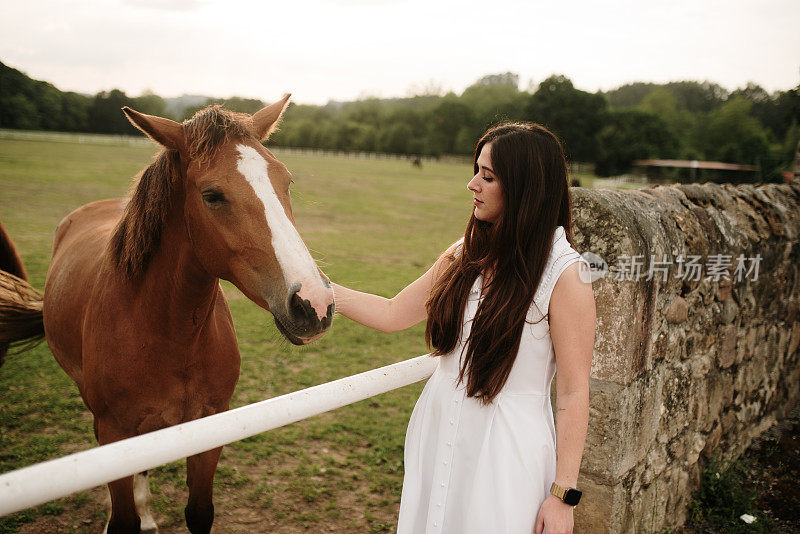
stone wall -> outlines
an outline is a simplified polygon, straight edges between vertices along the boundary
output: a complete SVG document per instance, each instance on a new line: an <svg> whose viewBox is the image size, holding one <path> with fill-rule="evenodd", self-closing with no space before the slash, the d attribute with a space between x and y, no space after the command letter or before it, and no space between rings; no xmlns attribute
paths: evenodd
<svg viewBox="0 0 800 534"><path fill-rule="evenodd" d="M573 189L576 249L597 254L611 267L605 277L593 282L597 308L597 335L592 369L589 431L579 483L585 497L576 511L576 532L661 532L684 523L693 490L698 488L703 462L712 452L730 460L741 454L755 437L787 414L800 397L800 313L800 179L789 185L690 184L625 191ZM701 256L702 273L683 277L676 262L679 257ZM647 280L651 254L668 266L666 282L659 272ZM760 254L759 272L736 276L734 272L740 254L750 269ZM713 271L710 265L718 255L729 255L728 278ZM641 278L631 271L629 257L644 256Z"/></svg>

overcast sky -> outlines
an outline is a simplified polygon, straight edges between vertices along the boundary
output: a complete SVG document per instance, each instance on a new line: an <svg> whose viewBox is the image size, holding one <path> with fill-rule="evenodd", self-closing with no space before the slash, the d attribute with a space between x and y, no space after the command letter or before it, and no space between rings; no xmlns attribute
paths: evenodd
<svg viewBox="0 0 800 534"><path fill-rule="evenodd" d="M787 89L800 84L800 0L532 0L449 1L439 0L283 0L279 2L234 0L94 0L72 1L0 0L0 60L32 77L53 82L59 89L90 93L118 87L134 97L149 89L164 97L188 93L225 97L236 95L271 101L290 91L295 102L321 104L331 99L350 100L365 96L406 96L418 89L436 86L459 93L482 75L510 71L520 74L522 90L554 73L566 74L580 90L610 89L630 81L711 80L731 90L752 80L769 90Z"/></svg>

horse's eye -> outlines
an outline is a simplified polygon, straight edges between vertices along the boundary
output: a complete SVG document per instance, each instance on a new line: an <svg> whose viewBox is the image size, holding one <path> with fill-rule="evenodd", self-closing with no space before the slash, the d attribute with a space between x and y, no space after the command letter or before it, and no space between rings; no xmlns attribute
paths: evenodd
<svg viewBox="0 0 800 534"><path fill-rule="evenodd" d="M223 193L217 190L207 190L202 193L202 197L205 203L209 204L211 206L218 206L227 202Z"/></svg>

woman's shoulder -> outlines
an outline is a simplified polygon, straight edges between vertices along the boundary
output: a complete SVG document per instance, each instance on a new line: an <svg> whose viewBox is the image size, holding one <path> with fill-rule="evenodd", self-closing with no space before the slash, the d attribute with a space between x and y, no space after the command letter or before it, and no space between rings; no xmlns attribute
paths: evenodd
<svg viewBox="0 0 800 534"><path fill-rule="evenodd" d="M546 308L549 302L552 291L561 274L572 264L578 262L586 263L586 261L576 249L572 246L567 238L564 226L558 226L554 234L552 248L535 295L534 300L538 303Z"/></svg>
<svg viewBox="0 0 800 534"><path fill-rule="evenodd" d="M583 259L581 255L572 245L567 238L565 228L562 226L557 226L554 234L552 247L548 263L551 266L561 258L567 256L574 259L576 257L582 260Z"/></svg>
<svg viewBox="0 0 800 534"><path fill-rule="evenodd" d="M462 254L464 238L463 235L461 238L452 244L447 248L443 254L444 256L448 256L458 257Z"/></svg>
<svg viewBox="0 0 800 534"><path fill-rule="evenodd" d="M439 276L446 271L446 270L461 253L463 245L463 237L450 245L438 258L431 269L434 275L434 279L438 279Z"/></svg>

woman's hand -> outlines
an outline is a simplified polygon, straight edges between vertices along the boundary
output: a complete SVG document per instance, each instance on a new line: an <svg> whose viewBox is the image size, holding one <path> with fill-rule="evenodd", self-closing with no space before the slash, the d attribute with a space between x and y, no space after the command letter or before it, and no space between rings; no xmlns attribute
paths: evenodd
<svg viewBox="0 0 800 534"><path fill-rule="evenodd" d="M544 534L572 534L574 522L574 507L565 503L555 496L551 494L546 498L541 507L538 514L535 527L535 534L542 534L544 529Z"/></svg>

